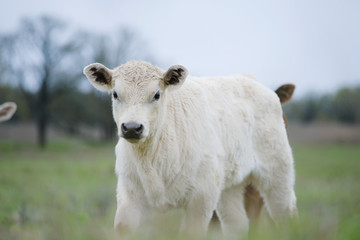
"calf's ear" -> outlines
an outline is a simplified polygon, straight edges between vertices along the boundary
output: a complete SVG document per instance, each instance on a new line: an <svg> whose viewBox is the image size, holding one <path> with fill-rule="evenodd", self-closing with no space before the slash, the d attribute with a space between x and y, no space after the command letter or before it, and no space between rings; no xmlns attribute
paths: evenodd
<svg viewBox="0 0 360 240"><path fill-rule="evenodd" d="M84 68L83 72L86 76L91 84L96 88L101 91L105 91L109 92L113 87L113 83L112 79L113 71L107 68L103 65L99 63L94 63L89 65Z"/></svg>
<svg viewBox="0 0 360 240"><path fill-rule="evenodd" d="M13 102L7 102L1 105L0 106L0 122L5 121L11 118L16 111L17 107L17 105Z"/></svg>
<svg viewBox="0 0 360 240"><path fill-rule="evenodd" d="M282 85L275 91L279 98L281 103L285 103L289 101L292 97L293 93L295 89L295 85L291 84L286 84Z"/></svg>
<svg viewBox="0 0 360 240"><path fill-rule="evenodd" d="M188 71L184 66L178 65L173 65L166 71L163 77L163 83L165 88L167 87L178 88L183 84L185 80L188 75Z"/></svg>

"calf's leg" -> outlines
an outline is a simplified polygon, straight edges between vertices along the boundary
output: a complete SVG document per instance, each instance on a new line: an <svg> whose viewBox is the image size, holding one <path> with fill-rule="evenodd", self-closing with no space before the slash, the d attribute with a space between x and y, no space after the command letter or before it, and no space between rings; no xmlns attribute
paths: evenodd
<svg viewBox="0 0 360 240"><path fill-rule="evenodd" d="M244 205L244 186L237 186L224 190L221 194L220 199L216 209L220 219L222 228L224 235L230 236L234 236L236 234L242 234L246 235L248 231L249 225L249 220L246 213Z"/></svg>
<svg viewBox="0 0 360 240"><path fill-rule="evenodd" d="M139 228L145 220L144 217L146 215L145 211L147 211L134 201L132 202L123 202L118 200L117 204L117 208L114 221L114 228L118 238L126 235L139 229Z"/></svg>
<svg viewBox="0 0 360 240"><path fill-rule="evenodd" d="M216 206L217 200L216 195L207 193L195 193L192 197L185 209L185 215L182 223L181 230L182 233L190 236L201 237L205 237L207 232L209 223L212 217L213 212Z"/></svg>

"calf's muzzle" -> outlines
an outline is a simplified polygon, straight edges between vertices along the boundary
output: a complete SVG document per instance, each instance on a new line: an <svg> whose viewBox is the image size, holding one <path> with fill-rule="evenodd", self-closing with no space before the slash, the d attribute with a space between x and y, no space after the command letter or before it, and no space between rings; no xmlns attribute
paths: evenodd
<svg viewBox="0 0 360 240"><path fill-rule="evenodd" d="M133 122L128 122L130 123L125 123L121 124L121 131L125 139L140 139L140 137L143 132L144 128L142 124L135 123Z"/></svg>

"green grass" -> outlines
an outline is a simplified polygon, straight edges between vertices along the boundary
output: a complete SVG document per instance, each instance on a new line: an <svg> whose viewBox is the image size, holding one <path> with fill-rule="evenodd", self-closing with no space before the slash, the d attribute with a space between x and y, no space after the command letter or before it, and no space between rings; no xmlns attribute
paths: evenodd
<svg viewBox="0 0 360 240"><path fill-rule="evenodd" d="M89 144L74 140L64 140L50 144L47 150L43 151L32 145L25 145L12 142L0 142L0 239L28 240L33 239L39 240L66 239L115 239L112 225L115 209L115 196L116 178L114 172L114 143L98 145ZM315 145L311 146L295 145L293 149L295 158L297 176L296 191L298 200L299 218L295 221L285 222L276 228L272 225L262 224L260 231L250 237L254 239L360 239L360 145ZM182 213L174 211L154 221L154 227L157 231L148 231L146 236L137 236L136 239L179 239L176 235L178 230ZM209 239L218 239L218 234L210 231Z"/></svg>
<svg viewBox="0 0 360 240"><path fill-rule="evenodd" d="M115 202L114 193L116 182L114 171L114 154L113 145L99 147L86 145L75 141L65 141L56 143L51 143L48 150L42 151L33 146L26 146L9 143L0 143L0 239L113 239L113 233L112 220L115 209Z"/></svg>

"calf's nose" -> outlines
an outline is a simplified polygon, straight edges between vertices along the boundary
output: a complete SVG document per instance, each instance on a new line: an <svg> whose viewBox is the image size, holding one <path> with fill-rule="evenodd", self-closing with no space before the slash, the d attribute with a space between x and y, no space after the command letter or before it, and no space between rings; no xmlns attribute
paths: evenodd
<svg viewBox="0 0 360 240"><path fill-rule="evenodd" d="M142 133L144 128L142 124L139 124L134 122L131 122L127 123L123 123L121 126L121 130L124 138L129 139L139 139Z"/></svg>

